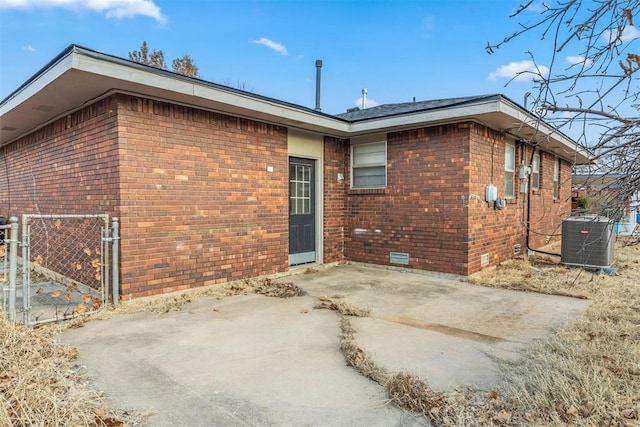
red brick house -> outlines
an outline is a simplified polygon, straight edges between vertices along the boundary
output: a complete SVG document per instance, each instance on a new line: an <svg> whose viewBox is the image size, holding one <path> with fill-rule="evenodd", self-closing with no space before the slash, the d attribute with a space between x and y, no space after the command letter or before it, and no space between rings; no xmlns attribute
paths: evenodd
<svg viewBox="0 0 640 427"><path fill-rule="evenodd" d="M160 70L72 45L0 103L0 164L6 169L0 175L0 215L7 217L30 213L106 213L121 218L121 294L137 297L249 277L286 272L297 264L363 262L465 276L512 257L515 252L542 245L551 236L559 234L562 219L571 213L571 164L589 161L574 142L502 95L496 95L385 105L333 116L312 109ZM491 196L490 184L496 189L497 202Z"/></svg>

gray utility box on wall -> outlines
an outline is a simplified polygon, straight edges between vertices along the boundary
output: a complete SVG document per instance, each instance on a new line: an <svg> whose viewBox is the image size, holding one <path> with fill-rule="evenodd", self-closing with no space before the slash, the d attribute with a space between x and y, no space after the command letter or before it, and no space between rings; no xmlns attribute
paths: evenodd
<svg viewBox="0 0 640 427"><path fill-rule="evenodd" d="M614 254L615 235L613 231L613 226L608 217L591 215L570 217L563 220L562 231L561 261L563 264L590 267L596 267L603 268L610 267L613 262Z"/></svg>

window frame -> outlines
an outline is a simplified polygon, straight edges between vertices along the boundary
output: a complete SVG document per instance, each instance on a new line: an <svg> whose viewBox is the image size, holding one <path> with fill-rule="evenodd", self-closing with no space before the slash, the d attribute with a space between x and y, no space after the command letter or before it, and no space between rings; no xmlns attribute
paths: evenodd
<svg viewBox="0 0 640 427"><path fill-rule="evenodd" d="M534 192L540 190L540 165L541 157L539 152L535 152L532 159L531 171L532 175L531 180L531 187Z"/></svg>
<svg viewBox="0 0 640 427"><path fill-rule="evenodd" d="M516 175L515 171L516 167L516 149L515 144L507 142L505 145L505 151L504 174L504 199L516 199L515 186L515 181ZM507 150L511 149L512 153L511 160L512 158L512 164L507 164L508 159ZM508 192L508 183L511 182L511 187ZM511 175L511 179L509 181L508 175Z"/></svg>
<svg viewBox="0 0 640 427"><path fill-rule="evenodd" d="M350 189L370 189L387 188L387 162L388 158L387 141L384 141L379 141L354 144L351 145L351 178ZM366 168L384 168L384 174L383 183L379 185L356 185L356 169L365 169ZM384 161L364 163L358 163L356 157L357 148L367 146L376 146L376 145L384 147Z"/></svg>
<svg viewBox="0 0 640 427"><path fill-rule="evenodd" d="M313 185L313 177L311 176L312 170L312 166L307 164L290 163L289 168L289 215L307 215L312 214L312 197L311 193ZM292 177L291 168L295 168L294 179L290 178ZM302 171L301 180L299 171Z"/></svg>
<svg viewBox="0 0 640 427"><path fill-rule="evenodd" d="M559 196L559 192L560 170L560 158L556 155L554 159L553 174L553 198L554 200L558 200Z"/></svg>

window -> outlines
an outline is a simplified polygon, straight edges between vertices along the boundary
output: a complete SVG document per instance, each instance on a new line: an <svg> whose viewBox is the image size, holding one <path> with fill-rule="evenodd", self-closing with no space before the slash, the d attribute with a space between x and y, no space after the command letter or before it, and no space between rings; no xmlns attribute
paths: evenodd
<svg viewBox="0 0 640 427"><path fill-rule="evenodd" d="M290 202L289 212L291 215L302 214L311 214L311 165L295 164L290 164L289 168Z"/></svg>
<svg viewBox="0 0 640 427"><path fill-rule="evenodd" d="M515 196L514 188L515 168L515 145L507 143L505 147L505 185L504 190L505 198L514 198Z"/></svg>
<svg viewBox="0 0 640 427"><path fill-rule="evenodd" d="M560 162L558 157L555 157L554 163L553 182L553 197L554 199L558 199L559 195L559 182Z"/></svg>
<svg viewBox="0 0 640 427"><path fill-rule="evenodd" d="M365 188L386 187L386 142L377 142L375 143L362 144L352 146L352 188Z"/></svg>
<svg viewBox="0 0 640 427"><path fill-rule="evenodd" d="M535 153L532 160L532 190L539 190L540 186L540 155L539 153Z"/></svg>

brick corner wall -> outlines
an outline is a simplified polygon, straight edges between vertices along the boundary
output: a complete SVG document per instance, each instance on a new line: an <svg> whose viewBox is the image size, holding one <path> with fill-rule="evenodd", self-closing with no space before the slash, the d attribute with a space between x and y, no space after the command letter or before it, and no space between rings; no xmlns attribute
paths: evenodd
<svg viewBox="0 0 640 427"><path fill-rule="evenodd" d="M128 95L119 95L118 123L119 127L122 207L121 220L121 271L123 296L139 297L280 272L288 271L288 171L287 128ZM267 164L273 167L273 172L267 171Z"/></svg>

